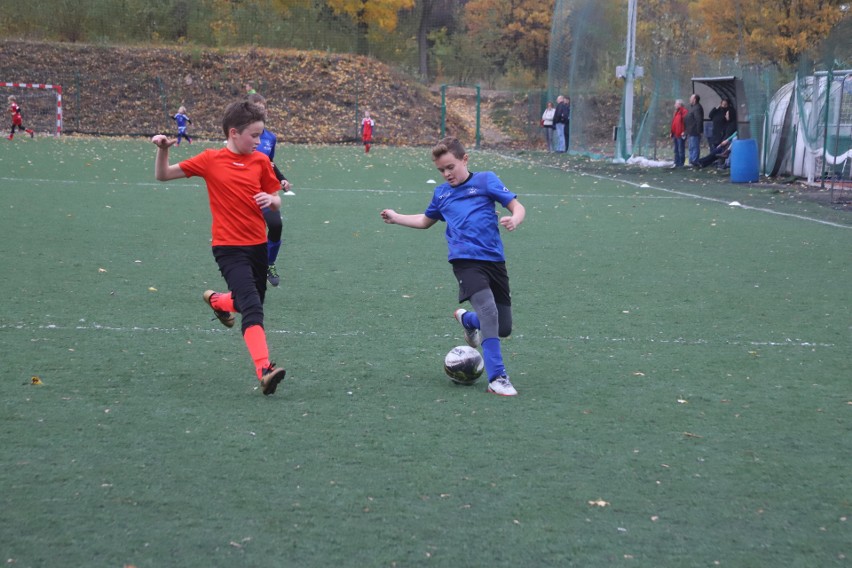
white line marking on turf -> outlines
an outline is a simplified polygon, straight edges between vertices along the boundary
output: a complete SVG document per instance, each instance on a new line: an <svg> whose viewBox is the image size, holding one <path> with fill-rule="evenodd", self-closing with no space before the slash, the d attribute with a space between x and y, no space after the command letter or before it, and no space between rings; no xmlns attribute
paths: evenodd
<svg viewBox="0 0 852 568"><path fill-rule="evenodd" d="M555 165L541 164L545 167L559 170L564 172L612 182L620 182L635 187L645 189L651 189L668 193L688 198L707 201L721 204L727 207L731 207L728 200L700 195L671 189L648 185L646 182L634 182L627 180L594 174L569 170L565 170ZM737 208L780 216L794 218L800 220L811 222L842 229L852 229L852 226L845 225L829 221L822 220L796 214L782 212L769 209L744 205L738 205ZM524 161L519 158L514 156L509 156L497 153L496 155L506 159L517 161Z"/></svg>
<svg viewBox="0 0 852 568"><path fill-rule="evenodd" d="M526 335L517 335L514 339L535 341L548 340L572 342L639 343L651 343L692 346L720 344L734 346L738 345L772 347L811 347L834 348L836 344L810 341L795 338L785 338L779 341L759 340L732 340L722 339L715 341L703 339L689 339L681 337L670 339L626 337L593 336L585 335L570 337L553 335L534 337ZM99 331L119 333L199 333L212 334L225 333L230 330L222 328L210 328L190 327L172 328L152 326L148 327L133 326L129 327L94 324L84 324L73 326L65 326L54 324L36 324L18 323L0 325L0 330L81 331ZM327 334L321 334L315 331L303 331L266 329L266 334L279 334L300 336L337 337L367 336L364 331L356 330L338 332ZM445 335L434 335L433 338L444 338L449 336Z"/></svg>
<svg viewBox="0 0 852 568"><path fill-rule="evenodd" d="M58 180L46 179L18 178L0 177L0 180L14 182L36 183L55 184L80 184L106 186L120 186L124 187L139 186L156 186L169 187L162 182L125 182L114 180L74 180L62 179ZM201 186L201 184L193 184Z"/></svg>

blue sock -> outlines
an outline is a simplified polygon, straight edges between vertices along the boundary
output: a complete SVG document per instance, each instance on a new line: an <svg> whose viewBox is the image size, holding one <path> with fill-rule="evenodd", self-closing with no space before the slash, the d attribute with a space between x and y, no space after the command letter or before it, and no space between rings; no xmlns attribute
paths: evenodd
<svg viewBox="0 0 852 568"><path fill-rule="evenodd" d="M468 311L462 315L462 322L463 326L469 329L480 329L480 323L476 312Z"/></svg>
<svg viewBox="0 0 852 568"><path fill-rule="evenodd" d="M268 263L270 265L274 265L276 262L282 242L281 240L273 242L274 241L267 241Z"/></svg>
<svg viewBox="0 0 852 568"><path fill-rule="evenodd" d="M488 376L490 382L496 378L506 373L503 361L500 342L499 338L494 337L483 340L481 344L484 363Z"/></svg>

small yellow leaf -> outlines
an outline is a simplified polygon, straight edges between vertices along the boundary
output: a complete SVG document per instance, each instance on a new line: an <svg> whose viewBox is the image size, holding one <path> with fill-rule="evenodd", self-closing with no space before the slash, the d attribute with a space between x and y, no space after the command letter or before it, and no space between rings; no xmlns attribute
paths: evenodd
<svg viewBox="0 0 852 568"><path fill-rule="evenodd" d="M31 384L34 385L43 385L42 381L41 381L40 377L36 376L32 376L31 380Z"/></svg>
<svg viewBox="0 0 852 568"><path fill-rule="evenodd" d="M148 290L148 291L152 292L156 292L158 291L157 288L153 287L149 287Z"/></svg>

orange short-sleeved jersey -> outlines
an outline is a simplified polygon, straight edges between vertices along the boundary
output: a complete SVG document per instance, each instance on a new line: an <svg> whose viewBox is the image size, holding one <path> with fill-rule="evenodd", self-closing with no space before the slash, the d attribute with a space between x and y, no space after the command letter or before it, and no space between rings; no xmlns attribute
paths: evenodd
<svg viewBox="0 0 852 568"><path fill-rule="evenodd" d="M207 187L212 220L212 246L248 246L266 243L266 224L261 210L256 203L253 196L260 192L274 194L280 190L280 184L275 175L269 158L260 151L249 154L235 154L226 148L206 150L194 157L180 162L179 166L188 177L197 176L204 178Z"/></svg>

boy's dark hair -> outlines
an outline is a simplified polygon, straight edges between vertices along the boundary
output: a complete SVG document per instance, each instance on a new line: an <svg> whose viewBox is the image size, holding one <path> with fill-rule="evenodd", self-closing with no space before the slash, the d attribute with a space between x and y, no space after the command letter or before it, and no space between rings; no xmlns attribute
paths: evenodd
<svg viewBox="0 0 852 568"><path fill-rule="evenodd" d="M252 93L247 96L247 101L256 104L266 105L266 99L261 95L257 93Z"/></svg>
<svg viewBox="0 0 852 568"><path fill-rule="evenodd" d="M446 137L439 141L432 149L432 155L434 161L446 154L449 153L458 159L463 159L466 153L464 147L458 139L453 137Z"/></svg>
<svg viewBox="0 0 852 568"><path fill-rule="evenodd" d="M226 109L223 118L222 126L226 138L228 137L230 129L233 128L240 132L254 122L265 122L266 116L263 108L253 103L246 101L231 103Z"/></svg>

